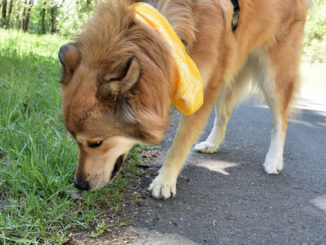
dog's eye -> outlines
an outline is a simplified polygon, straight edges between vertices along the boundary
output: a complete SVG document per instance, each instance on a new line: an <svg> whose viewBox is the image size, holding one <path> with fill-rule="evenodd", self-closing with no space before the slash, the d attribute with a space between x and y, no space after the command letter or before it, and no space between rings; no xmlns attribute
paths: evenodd
<svg viewBox="0 0 326 245"><path fill-rule="evenodd" d="M102 145L103 141L99 141L95 142L89 142L87 143L88 147L92 148L96 148Z"/></svg>

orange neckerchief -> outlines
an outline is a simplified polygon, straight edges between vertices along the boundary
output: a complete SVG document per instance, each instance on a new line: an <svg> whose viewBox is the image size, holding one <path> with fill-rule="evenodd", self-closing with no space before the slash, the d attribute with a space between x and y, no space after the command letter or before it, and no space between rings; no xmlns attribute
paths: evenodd
<svg viewBox="0 0 326 245"><path fill-rule="evenodd" d="M170 96L171 101L176 107L180 111L185 115L190 115L197 111L203 105L203 89L202 80L198 69L195 63L188 55L182 42L165 17L154 8L146 3L135 3L133 6L136 13L136 18L141 21L149 27L155 30L169 45L173 59L175 63L175 75L172 84L172 90Z"/></svg>

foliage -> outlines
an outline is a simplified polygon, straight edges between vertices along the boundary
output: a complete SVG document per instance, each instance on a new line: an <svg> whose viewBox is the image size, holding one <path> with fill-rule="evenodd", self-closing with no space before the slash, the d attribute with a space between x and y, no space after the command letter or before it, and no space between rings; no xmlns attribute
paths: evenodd
<svg viewBox="0 0 326 245"><path fill-rule="evenodd" d="M97 218L110 208L119 210L119 203L123 197L122 193L126 185L126 179L120 174L109 187L90 193L82 193L76 190L72 185L77 154L77 148L75 142L68 137L61 119L59 82L61 74L61 68L57 58L57 52L60 46L69 41L57 35L40 35L24 33L10 30L0 30L0 159L0 244L6 244L19 243L23 244L50 243L63 243L66 239L68 230L96 227ZM137 147L130 152L129 163L123 168L128 170L125 176L137 173L136 163L140 161ZM95 231L103 232L103 228Z"/></svg>
<svg viewBox="0 0 326 245"><path fill-rule="evenodd" d="M27 13L29 13L27 28L26 30L37 33L58 32L66 36L68 36L78 31L82 23L84 23L92 9L93 5L99 0L21 0L0 0L7 3L6 5L2 4L0 14L5 9L6 16L2 16L0 20L0 27L18 29L23 29L23 22L26 17ZM10 5L12 5L11 11L10 9Z"/></svg>
<svg viewBox="0 0 326 245"><path fill-rule="evenodd" d="M57 20L58 20L58 30L62 35L66 36L70 36L73 34L77 33L80 29L81 25L86 21L92 9L93 4L94 4L99 1L98 0L88 1L74 0L64 2L64 3L60 9Z"/></svg>
<svg viewBox="0 0 326 245"><path fill-rule="evenodd" d="M85 22L94 6L94 5L101 0L0 0L7 3L7 19L0 18L0 27L5 25L6 21L9 22L6 28L21 28L22 16L25 8L31 3L31 16L29 24L29 31L38 33L42 33L42 25L45 24L45 32L50 32L51 20L51 9L53 10L55 30L53 30L67 37L69 37L77 32L80 28L81 24ZM325 39L326 31L326 17L325 13L326 9L326 0L313 0L313 7L309 11L306 27L305 44L305 52L309 59L319 59L318 54L318 49L323 49L322 53L325 51L326 43ZM8 20L9 7L10 3L13 3L11 18ZM44 9L45 16L44 23L42 23L42 15Z"/></svg>
<svg viewBox="0 0 326 245"><path fill-rule="evenodd" d="M310 9L308 13L305 31L304 48L305 60L312 62L326 62L326 14L325 16L326 8L326 0L314 0L312 8Z"/></svg>

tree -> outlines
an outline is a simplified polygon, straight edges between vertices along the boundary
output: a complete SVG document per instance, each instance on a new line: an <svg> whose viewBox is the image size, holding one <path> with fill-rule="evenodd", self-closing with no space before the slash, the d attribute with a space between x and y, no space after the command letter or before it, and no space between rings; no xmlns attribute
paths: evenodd
<svg viewBox="0 0 326 245"><path fill-rule="evenodd" d="M46 32L45 16L46 14L46 1L44 1L42 5L41 18L41 24L42 30L42 34L45 34Z"/></svg>
<svg viewBox="0 0 326 245"><path fill-rule="evenodd" d="M44 0L42 4L41 17L41 28L42 34L45 34L47 31L47 23L50 23L49 29L51 33L55 33L56 31L56 26L57 8L58 8L56 4L53 0L50 2L48 0ZM47 12L49 12L49 18L50 22L47 22Z"/></svg>
<svg viewBox="0 0 326 245"><path fill-rule="evenodd" d="M50 31L51 33L55 33L56 31L56 27L55 23L56 15L55 17L56 6L54 2L52 1L50 8Z"/></svg>
<svg viewBox="0 0 326 245"><path fill-rule="evenodd" d="M7 0L3 0L2 7L2 19L1 17L2 26L5 26L6 22L7 6Z"/></svg>
<svg viewBox="0 0 326 245"><path fill-rule="evenodd" d="M0 28L18 28L25 32L29 30L35 31L44 34L48 32L52 33L59 32L64 35L70 36L74 32L78 31L80 27L86 21L93 6L93 4L102 0L26 0L0 0Z"/></svg>
<svg viewBox="0 0 326 245"><path fill-rule="evenodd" d="M21 27L22 31L26 32L28 29L28 28L30 17L31 10L34 3L34 1L32 0L30 0L28 4L27 5L27 0L25 0L25 4L24 8L22 21L22 25Z"/></svg>
<svg viewBox="0 0 326 245"><path fill-rule="evenodd" d="M27 0L25 0L24 3L22 15L21 22L21 30L23 30L25 25L26 13Z"/></svg>
<svg viewBox="0 0 326 245"><path fill-rule="evenodd" d="M10 2L9 9L6 21L6 26L4 27L9 28L11 14L12 12L14 1L15 0L11 0Z"/></svg>
<svg viewBox="0 0 326 245"><path fill-rule="evenodd" d="M3 4L2 9L2 19L5 19L6 18L7 6L7 0L3 0L2 6Z"/></svg>

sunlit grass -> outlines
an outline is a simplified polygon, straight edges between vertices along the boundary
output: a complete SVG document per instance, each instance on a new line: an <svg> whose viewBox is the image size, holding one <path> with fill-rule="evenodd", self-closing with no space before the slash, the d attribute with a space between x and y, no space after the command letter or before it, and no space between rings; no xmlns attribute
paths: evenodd
<svg viewBox="0 0 326 245"><path fill-rule="evenodd" d="M302 62L301 67L301 72L302 90L304 93L304 90L311 90L308 92L319 94L324 94L326 97L326 77L325 73L326 69L326 63L318 63L320 62L312 63Z"/></svg>
<svg viewBox="0 0 326 245"><path fill-rule="evenodd" d="M61 68L56 55L60 46L68 41L59 36L49 35L42 36L22 33L14 31L6 31L0 30L0 244L10 244L14 242L25 244L42 242L61 243L67 239L66 231L73 229L87 229L96 223L96 219L108 208L114 207L118 209L122 197L121 193L126 185L126 180L119 176L110 187L96 192L88 193L79 193L72 185L77 154L77 148L75 142L68 138L61 116L59 82L61 74ZM135 163L139 161L137 148L129 156L130 162ZM135 173L136 169L129 164L129 171ZM75 193L79 196L78 201L71 197Z"/></svg>

